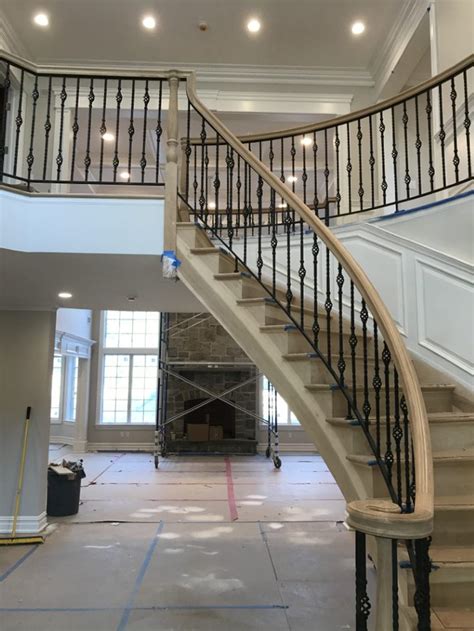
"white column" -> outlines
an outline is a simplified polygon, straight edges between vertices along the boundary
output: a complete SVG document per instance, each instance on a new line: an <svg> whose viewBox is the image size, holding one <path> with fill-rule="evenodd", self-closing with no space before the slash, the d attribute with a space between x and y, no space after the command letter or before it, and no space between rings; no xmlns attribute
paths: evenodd
<svg viewBox="0 0 474 631"><path fill-rule="evenodd" d="M179 80L177 76L171 76L169 80L169 91L170 89L168 114L167 133L166 168L165 191L165 204L164 217L165 221L164 230L164 249L169 250L176 251L176 224L178 197L177 198L178 176L178 96Z"/></svg>
<svg viewBox="0 0 474 631"><path fill-rule="evenodd" d="M73 443L73 451L76 453L84 453L87 449L87 435L88 421L89 399L90 371L90 359L80 358L78 364L78 378L77 403L74 442Z"/></svg>

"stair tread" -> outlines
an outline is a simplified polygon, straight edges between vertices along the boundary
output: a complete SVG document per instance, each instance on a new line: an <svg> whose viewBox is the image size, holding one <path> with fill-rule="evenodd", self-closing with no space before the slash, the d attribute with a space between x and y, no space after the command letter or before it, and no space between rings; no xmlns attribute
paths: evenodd
<svg viewBox="0 0 474 631"><path fill-rule="evenodd" d="M474 629L474 608L459 608L457 609L449 607L435 607L433 609L435 615L443 626L439 628L449 629L452 631L462 631L460 630L468 631ZM433 630L437 627L433 626Z"/></svg>
<svg viewBox="0 0 474 631"><path fill-rule="evenodd" d="M234 280L241 280L245 279L248 280L252 280L252 277L250 273L241 271L243 272L234 272L222 273L214 274L214 279L221 281Z"/></svg>
<svg viewBox="0 0 474 631"><path fill-rule="evenodd" d="M470 546L444 546L432 545L430 548L430 556L433 562L446 564L447 563L465 563L474 564L474 548Z"/></svg>
<svg viewBox="0 0 474 631"><path fill-rule="evenodd" d="M288 361L294 361L315 360L320 359L315 352L309 351L308 352L296 353L286 353L281 356ZM355 355L355 359L360 361L364 359L364 355ZM339 357L338 353L331 353L331 357ZM326 357L326 354L323 350L322 353L323 357ZM351 356L347 360L348 364L351 360ZM374 361L369 358L369 362Z"/></svg>
<svg viewBox="0 0 474 631"><path fill-rule="evenodd" d="M474 448L467 449L457 449L433 452L433 461L440 463L444 463L452 461L465 462L469 462L474 461ZM348 454L346 457L348 460L358 464L367 465L375 462L375 459L373 455L361 454Z"/></svg>
<svg viewBox="0 0 474 631"><path fill-rule="evenodd" d="M474 495L468 495L458 496L452 495L454 496L435 496L434 501L435 508L441 508L445 510L470 510L474 509Z"/></svg>
<svg viewBox="0 0 474 631"><path fill-rule="evenodd" d="M430 391L447 390L454 391L457 386L450 384L425 384L420 386L422 391L428 392ZM315 391L322 391L333 390L334 386L327 384L306 384L305 387L310 390ZM358 391L364 391L364 385L358 385L357 388ZM390 390L392 391L395 389L391 386Z"/></svg>
<svg viewBox="0 0 474 631"><path fill-rule="evenodd" d="M453 412L436 412L434 413L427 413L427 416L430 423L453 422L474 422L474 414ZM353 419L348 419L344 417L329 417L325 420L332 424L347 427L356 427L357 425ZM369 417L369 425L375 424L376 420L374 417ZM380 420L381 425L386 422L385 418Z"/></svg>

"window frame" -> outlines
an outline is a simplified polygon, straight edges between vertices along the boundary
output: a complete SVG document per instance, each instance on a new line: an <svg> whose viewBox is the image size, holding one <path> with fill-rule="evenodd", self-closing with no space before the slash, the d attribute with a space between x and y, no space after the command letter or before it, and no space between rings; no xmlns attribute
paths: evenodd
<svg viewBox="0 0 474 631"><path fill-rule="evenodd" d="M131 423L131 400L133 373L133 355L147 355L159 357L159 346L151 348L131 347L105 347L105 323L107 310L100 311L99 336L98 371L97 388L98 386L95 422L95 427L105 430L121 429L125 428L130 429L149 429L155 427L155 422L147 423ZM127 423L107 423L102 421L102 407L104 395L105 359L106 355L128 355L130 359L128 381ZM160 333L158 333L158 346L159 340Z"/></svg>
<svg viewBox="0 0 474 631"><path fill-rule="evenodd" d="M75 423L77 418L77 410L79 387L79 364L80 358L76 355L68 353L63 353L55 351L54 356L61 357L60 392L58 409L59 409L58 419L51 416L51 403L50 406L50 423L54 425L59 425L63 423ZM74 383L77 384L75 413L73 418L69 418L69 407L74 394ZM72 369L71 364L77 360L76 380L71 380Z"/></svg>
<svg viewBox="0 0 474 631"><path fill-rule="evenodd" d="M297 431L303 430L301 424L293 413L288 405L285 400L287 407L287 418L286 422L278 422L278 428L281 428L287 430L289 429ZM258 382L259 406L260 411L260 415L265 418L264 414L265 410L264 409L266 390L266 385L264 380L266 379L269 381L263 374L262 377ZM260 424L260 428L267 428L267 424L262 421ZM291 422L291 415L295 416L296 422ZM284 400L281 394L277 394Z"/></svg>

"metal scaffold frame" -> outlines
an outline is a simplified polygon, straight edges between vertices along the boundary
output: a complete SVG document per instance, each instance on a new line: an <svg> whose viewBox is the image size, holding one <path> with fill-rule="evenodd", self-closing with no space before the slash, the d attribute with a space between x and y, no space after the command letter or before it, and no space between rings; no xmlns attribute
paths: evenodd
<svg viewBox="0 0 474 631"><path fill-rule="evenodd" d="M216 393L189 379L172 368L173 365L186 366L201 366L203 362L182 362L170 364L168 356L170 338L194 327L211 317L203 313L195 314L186 319L169 326L169 313L160 313L160 329L158 361L157 400L154 439L154 459L155 469L159 468L159 456L166 457L168 451L166 426L215 400L220 400L237 410L244 412L267 426L267 446L265 454L267 458L271 457L275 467L279 469L282 463L279 454L278 415L278 401L277 392L273 385L267 380L268 418L251 411L225 397L240 388L263 377L262 373L258 372L236 385L221 392ZM168 385L169 377L177 379L208 395L207 399L188 409L168 417ZM213 366L228 365L212 362ZM253 364L246 363L241 366L248 366ZM231 364L235 366L241 364Z"/></svg>

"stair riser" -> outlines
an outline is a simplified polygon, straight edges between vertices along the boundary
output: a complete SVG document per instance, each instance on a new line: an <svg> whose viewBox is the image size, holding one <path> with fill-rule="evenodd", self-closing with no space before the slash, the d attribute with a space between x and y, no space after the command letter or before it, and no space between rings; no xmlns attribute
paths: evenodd
<svg viewBox="0 0 474 631"><path fill-rule="evenodd" d="M294 361L290 362L294 367L295 371L302 377L305 383L318 384L334 384L334 379L322 360L313 359ZM356 359L355 370L356 368L356 380L359 385L363 385L364 373L363 361ZM352 363L350 359L346 357L346 367L344 371L344 379L346 384L352 384ZM368 365L369 377L369 388L371 388L371 377L373 373L372 363L370 361ZM321 339L321 347L323 350L323 356L326 357L325 348L325 340ZM333 368L339 376L338 366L333 364ZM337 363L337 358L333 357L333 361Z"/></svg>
<svg viewBox="0 0 474 631"><path fill-rule="evenodd" d="M452 391L448 390L425 390L423 393L425 403L428 413L433 412L448 412L452 410ZM347 412L347 401L339 390L332 391L333 397L333 402L332 417L345 417ZM369 400L372 410L375 410L375 397L373 389L369 387ZM364 392L360 388L357 392L357 399L358 407L362 407ZM385 393L381 389L380 410L385 411ZM390 408L392 414L394 409L394 394L392 390L390 394Z"/></svg>
<svg viewBox="0 0 474 631"><path fill-rule="evenodd" d="M225 282L227 287L229 288L237 299L246 298L250 298L265 297L266 293L264 289L254 279L243 278L240 280L219 281L221 282Z"/></svg>
<svg viewBox="0 0 474 631"><path fill-rule="evenodd" d="M184 228L180 226L180 237L192 248L206 247L210 247L211 244L207 236L205 231L194 226L191 226Z"/></svg>
<svg viewBox="0 0 474 631"><path fill-rule="evenodd" d="M453 461L449 463L439 462L434 460L434 477L435 495L441 496L452 495L465 495L474 494L474 463L457 463ZM386 487L382 475L377 466L372 466L360 465L355 463L354 466L359 467L363 467L364 471L362 473L370 497L382 497L387 496ZM404 466L402 462L402 479L404 475ZM394 467L393 481L396 477L395 469ZM392 450L395 454L395 448L392 444Z"/></svg>
<svg viewBox="0 0 474 631"><path fill-rule="evenodd" d="M440 508L435 508L433 542L434 545L453 546L463 547L464 546L474 546L474 508L471 510L448 510Z"/></svg>
<svg viewBox="0 0 474 631"><path fill-rule="evenodd" d="M218 254L206 254L200 255L205 261L207 266L214 274L223 273L230 273L235 271L235 261L231 258L219 252Z"/></svg>
<svg viewBox="0 0 474 631"><path fill-rule="evenodd" d="M430 425L432 448L434 452L446 449L460 449L467 446L472 447L472 430L474 423L469 424L447 421L444 423L440 422L432 423ZM338 430L344 443L347 447L348 453L359 454L370 453L364 436L361 428L356 426L349 426L347 427L338 427ZM386 427L385 423L381 423L381 433L383 437L386 431ZM375 435L375 426L371 426L371 433Z"/></svg>
<svg viewBox="0 0 474 631"><path fill-rule="evenodd" d="M452 565L445 567L441 566L430 573L430 599L432 608L439 607L445 607L452 610L458 608L472 608L474 584L474 569L471 567L458 567ZM415 593L415 585L411 574L411 570L402 570L407 573L407 578L400 581L400 587L406 592L401 595L407 597L409 602L413 602L413 598Z"/></svg>

